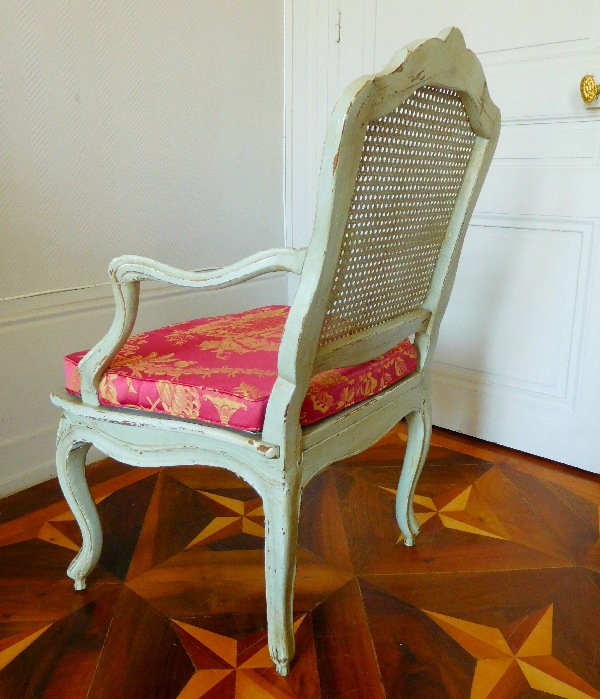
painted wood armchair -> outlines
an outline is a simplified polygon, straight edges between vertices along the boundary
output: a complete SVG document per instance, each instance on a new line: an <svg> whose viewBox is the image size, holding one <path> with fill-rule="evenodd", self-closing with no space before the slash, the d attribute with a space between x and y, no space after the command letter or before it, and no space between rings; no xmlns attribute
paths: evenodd
<svg viewBox="0 0 600 699"><path fill-rule="evenodd" d="M448 29L432 40L415 42L398 52L382 72L356 80L342 95L331 117L323 154L314 234L308 249L272 249L220 270L203 273L185 272L141 257L125 256L112 261L109 271L116 301L116 317L106 336L71 369L69 392L56 392L51 399L62 411L57 447L57 466L61 487L82 531L83 545L67 571L78 589L84 589L87 576L99 560L102 544L101 526L85 477L85 456L91 444L113 458L133 466L210 465L230 469L248 482L262 497L265 516L265 565L269 648L279 674L286 675L295 650L292 620L297 530L302 489L325 466L368 448L404 417L408 425L408 444L397 496L397 521L409 546L419 530L412 508L413 493L428 449L431 430L429 394L433 354L441 320L449 298L467 225L495 148L500 128L500 113L490 100L481 66L457 29ZM236 406L230 406L231 392L219 398L220 387L208 384L183 387L151 377L148 384L158 398L134 409L130 399L120 400L118 386L110 376L120 377L134 391L126 347L140 350L140 340L130 338L138 306L140 281L152 280L200 289L220 289L277 270L302 275L292 307L279 312L279 333L270 325L274 374L262 401L265 407L252 424L234 422L234 413L249 419L249 408L238 393ZM307 421L305 408L316 381L321 402L327 408L327 386L333 386L339 376L346 376L345 394L339 394L329 415ZM355 391L356 371L368 376L369 390ZM189 325L158 331L180 340ZM202 409L216 405L219 422L202 418ZM405 362L395 372L391 368L400 346ZM224 320L209 319L212 328ZM382 370L381 357L391 360Z"/></svg>

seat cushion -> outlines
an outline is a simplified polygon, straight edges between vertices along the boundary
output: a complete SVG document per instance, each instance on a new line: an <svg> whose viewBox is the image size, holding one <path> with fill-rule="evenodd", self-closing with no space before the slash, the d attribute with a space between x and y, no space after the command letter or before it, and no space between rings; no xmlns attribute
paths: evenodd
<svg viewBox="0 0 600 699"><path fill-rule="evenodd" d="M100 404L151 411L255 432L262 430L267 403L277 376L278 352L289 306L268 306L241 313L189 321L133 336L127 342L111 363L100 383L98 392ZM334 414L381 391L416 369L417 361L416 349L408 339L378 358L356 366L326 371L312 378L301 412L301 424L308 425ZM66 389L77 395L80 390L80 378L77 365L86 352L82 351L65 356Z"/></svg>

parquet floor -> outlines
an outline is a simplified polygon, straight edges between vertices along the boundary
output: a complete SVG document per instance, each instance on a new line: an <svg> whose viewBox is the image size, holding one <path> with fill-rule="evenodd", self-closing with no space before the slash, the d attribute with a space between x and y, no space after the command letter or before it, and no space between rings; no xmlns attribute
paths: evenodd
<svg viewBox="0 0 600 699"><path fill-rule="evenodd" d="M88 469L104 527L105 544L101 562L84 592L75 592L64 573L79 544L78 528L53 481L0 501L0 699L213 699L314 698L509 699L557 696L569 699L600 698L600 483L596 477L437 429L417 494L416 509L423 529L414 548L403 547L394 518L394 495L406 438L401 425L364 454L331 467L308 486L303 499L296 590L297 655L288 679L276 676L266 648L263 558L263 520L260 500L246 484L225 471L210 468L132 469L110 461Z"/></svg>

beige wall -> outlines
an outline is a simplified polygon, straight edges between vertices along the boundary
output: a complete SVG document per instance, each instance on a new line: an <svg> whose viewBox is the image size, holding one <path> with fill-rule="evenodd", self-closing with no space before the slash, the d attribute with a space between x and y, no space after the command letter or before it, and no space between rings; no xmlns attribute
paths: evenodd
<svg viewBox="0 0 600 699"><path fill-rule="evenodd" d="M80 1L4 0L0 30L0 295L4 298L82 285L105 284L108 261L117 254L136 253L189 269L222 265L258 250L283 243L283 6L281 0L178 0L168 3L151 0L84 0ZM94 289L0 302L0 390L3 394L0 421L0 494L39 480L51 472L52 446L58 415L47 399L49 388L61 383L61 354L91 345L108 325L111 314L108 285ZM255 282L248 293L229 293L215 306L196 296L154 290L140 327L285 299L285 279Z"/></svg>

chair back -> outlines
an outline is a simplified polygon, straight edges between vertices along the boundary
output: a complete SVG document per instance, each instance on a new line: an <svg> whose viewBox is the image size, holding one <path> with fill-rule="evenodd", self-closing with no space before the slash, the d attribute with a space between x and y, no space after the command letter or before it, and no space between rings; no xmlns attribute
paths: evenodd
<svg viewBox="0 0 600 699"><path fill-rule="evenodd" d="M428 293L432 276L464 178L476 139L460 96L453 90L428 85L419 88L392 111L367 123L358 170L325 313L319 344L323 345L369 329L414 310L422 305Z"/></svg>
<svg viewBox="0 0 600 699"><path fill-rule="evenodd" d="M270 403L277 404L287 391L289 405L296 407L304 396L311 376L326 369L361 363L378 356L415 332L421 372L428 372L439 326L453 283L464 234L499 136L500 112L490 99L481 65L475 55L466 48L461 31L451 27L434 39L416 42L399 51L381 73L356 80L342 95L331 117L321 165L315 224L301 279L286 326L279 355L279 377ZM275 412L267 410L266 430Z"/></svg>

